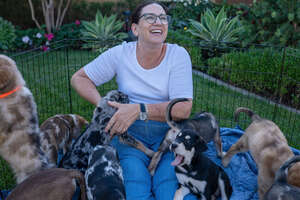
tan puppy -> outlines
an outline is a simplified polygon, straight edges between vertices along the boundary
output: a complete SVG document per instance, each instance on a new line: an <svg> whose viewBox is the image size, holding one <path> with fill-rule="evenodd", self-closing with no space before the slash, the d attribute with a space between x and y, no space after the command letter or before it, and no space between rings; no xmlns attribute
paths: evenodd
<svg viewBox="0 0 300 200"><path fill-rule="evenodd" d="M71 169L55 168L43 170L34 174L18 185L13 189L9 195L6 200L41 200L39 199L48 200L71 200L75 192L76 188L76 182L79 184L81 193L81 200L85 200L86 198L85 185L85 181L84 177L82 173L76 170Z"/></svg>
<svg viewBox="0 0 300 200"><path fill-rule="evenodd" d="M40 131L38 122L37 109L33 96L29 89L25 86L25 82L14 61L5 55L0 55L0 132L0 154L9 164L13 170L17 179L18 184L32 173L39 169L53 167L53 165L49 164L48 160L44 153L42 152L40 144Z"/></svg>
<svg viewBox="0 0 300 200"><path fill-rule="evenodd" d="M78 137L81 133L82 128L88 125L88 121L82 117L78 115L74 114L58 114L51 117L44 121L40 126L42 142L42 147L48 157L51 163L56 164L58 156L58 152L62 149L64 154L71 148L72 140Z"/></svg>
<svg viewBox="0 0 300 200"><path fill-rule="evenodd" d="M233 155L237 153L242 152L250 151L251 154L257 165L258 169L258 188L259 198L262 199L264 195L272 185L274 181L275 173L286 160L294 156L294 155L289 146L285 137L277 125L271 121L266 119L263 119L248 108L240 107L235 112L235 119L236 121L240 112L244 112L252 118L252 122L249 126L245 131L241 138L228 150L222 160L223 165L227 167ZM296 175L298 178L300 175Z"/></svg>

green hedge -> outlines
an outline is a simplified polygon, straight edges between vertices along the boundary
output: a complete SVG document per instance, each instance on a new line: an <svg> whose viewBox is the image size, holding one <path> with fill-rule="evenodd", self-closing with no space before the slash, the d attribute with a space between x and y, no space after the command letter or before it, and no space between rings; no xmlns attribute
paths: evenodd
<svg viewBox="0 0 300 200"><path fill-rule="evenodd" d="M283 52L278 51L271 48L265 49L251 49L246 52L235 52L229 53L217 58L208 59L208 64L207 73L222 80L230 80L230 83L237 86L267 97L278 98L278 94L283 103L291 105L299 108L300 104L300 71L298 70L300 61L300 54L287 52L283 63ZM277 88L280 82L281 87Z"/></svg>

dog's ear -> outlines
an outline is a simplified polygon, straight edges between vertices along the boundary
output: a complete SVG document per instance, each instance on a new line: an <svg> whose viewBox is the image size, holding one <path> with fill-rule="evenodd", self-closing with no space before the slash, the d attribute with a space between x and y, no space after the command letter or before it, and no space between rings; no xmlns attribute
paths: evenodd
<svg viewBox="0 0 300 200"><path fill-rule="evenodd" d="M196 147L198 151L203 152L207 150L208 149L207 145L205 141L201 136L197 136L197 143Z"/></svg>

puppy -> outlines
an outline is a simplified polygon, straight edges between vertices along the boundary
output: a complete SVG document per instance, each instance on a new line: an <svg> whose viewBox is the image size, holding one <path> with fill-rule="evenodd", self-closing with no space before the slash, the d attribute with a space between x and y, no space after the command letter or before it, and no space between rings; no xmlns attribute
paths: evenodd
<svg viewBox="0 0 300 200"><path fill-rule="evenodd" d="M125 200L125 187L124 189L122 170L118 160L116 150L112 147L108 145L97 145L93 150L89 158L88 163L88 167L85 174L85 178L87 186L87 196L89 200L103 199L108 200Z"/></svg>
<svg viewBox="0 0 300 200"><path fill-rule="evenodd" d="M212 200L216 200L220 195L222 200L229 200L232 193L232 188L228 177L224 170L220 167L215 164L202 153L207 149L206 143L198 133L193 130L189 129L182 129L177 135L175 141L174 140L170 146L170 150L176 155L175 160L171 164L175 167L175 171L177 178L179 182L179 189L175 192L174 200L183 200L184 196L190 193L194 194L200 199Z"/></svg>
<svg viewBox="0 0 300 200"><path fill-rule="evenodd" d="M110 135L104 130L108 122L116 111L116 109L108 105L106 101L115 101L121 103L128 103L129 101L128 96L116 90L111 90L106 96L102 97L97 107L95 108L92 120L89 126L79 138L73 143L71 151L67 152L65 156L62 159L60 166L64 168L78 169L84 173L88 166L88 159L92 151L96 145L107 145L110 141ZM125 132L119 136L120 141L124 143L134 147L142 151L150 157L153 156L154 152L146 147L140 142Z"/></svg>
<svg viewBox="0 0 300 200"><path fill-rule="evenodd" d="M265 195L264 200L283 200L281 199L290 200L299 200L300 198L300 188L298 187L293 186L287 183L287 177L288 171L292 164L293 164L300 161L300 156L298 155L299 156L295 156L284 163L276 173L275 177L275 181L274 183L269 190Z"/></svg>
<svg viewBox="0 0 300 200"><path fill-rule="evenodd" d="M173 121L171 117L171 112L172 108L175 104L179 102L188 101L188 99L184 98L178 98L171 101L168 105L166 111L166 120L168 124L171 128L167 133L164 139L159 147L157 152L155 152L149 164L148 169L152 176L155 171L161 157L163 153L167 150L171 143L175 140L176 136L181 130L186 129L190 129L196 132L200 136L207 142L214 141L218 157L222 157L222 145L220 137L220 131L218 123L213 114L208 112L202 112L195 114L193 118L189 119L182 120L178 122Z"/></svg>
<svg viewBox="0 0 300 200"><path fill-rule="evenodd" d="M8 196L6 200L41 200L39 199L48 200L71 200L75 192L76 188L76 183L79 184L81 193L81 200L86 200L85 184L85 180L83 174L76 170L67 169L59 168L48 169L42 170L32 175L25 180L14 188Z"/></svg>
<svg viewBox="0 0 300 200"><path fill-rule="evenodd" d="M78 115L74 114L59 114L49 118L42 123L40 127L41 133L42 147L44 151L49 158L49 161L54 164L58 163L57 162L59 150L64 154L71 148L72 141L78 137L81 133L82 128L88 125L88 121L82 117Z"/></svg>
<svg viewBox="0 0 300 200"><path fill-rule="evenodd" d="M25 86L25 82L14 61L5 55L0 55L0 132L0 154L8 163L14 172L16 177L17 183L21 182L31 174L41 169L54 167L54 165L49 162L47 157L41 149L40 140L40 131L38 121L37 108L32 94L29 89Z"/></svg>
<svg viewBox="0 0 300 200"><path fill-rule="evenodd" d="M230 148L222 158L222 162L225 167L228 165L233 155L240 152L245 152L249 150L253 158L257 165L258 169L258 188L259 198L262 199L264 195L268 190L271 186L274 180L275 174L282 164L289 158L293 157L294 155L287 143L287 141L283 134L277 125L271 121L266 119L263 119L248 108L240 107L235 111L235 119L236 121L240 112L244 112L252 118L252 122L238 141L233 145ZM300 176L298 172L298 174L293 174L296 179Z"/></svg>

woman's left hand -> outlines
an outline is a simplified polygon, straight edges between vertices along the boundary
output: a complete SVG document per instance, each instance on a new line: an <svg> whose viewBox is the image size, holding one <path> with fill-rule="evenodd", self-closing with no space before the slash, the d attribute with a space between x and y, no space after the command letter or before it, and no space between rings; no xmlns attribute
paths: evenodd
<svg viewBox="0 0 300 200"><path fill-rule="evenodd" d="M110 136L113 137L115 133L120 134L124 133L134 121L138 118L140 110L139 105L140 104L121 104L116 102L108 101L108 105L118 109L117 110L115 114L114 114L108 123L105 129L107 133L110 129Z"/></svg>

